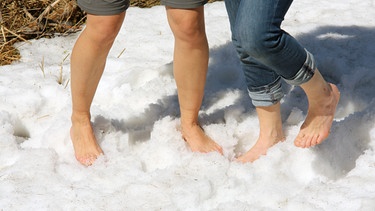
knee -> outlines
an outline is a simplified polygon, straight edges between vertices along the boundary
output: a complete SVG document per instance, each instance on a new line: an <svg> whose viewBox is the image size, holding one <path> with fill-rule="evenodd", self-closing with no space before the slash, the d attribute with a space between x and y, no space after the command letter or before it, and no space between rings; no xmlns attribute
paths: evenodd
<svg viewBox="0 0 375 211"><path fill-rule="evenodd" d="M110 21L103 19L105 20L87 22L88 23L85 29L85 32L87 35L91 40L99 45L111 45L114 41L122 25L122 23L121 19L119 20L114 21Z"/></svg>
<svg viewBox="0 0 375 211"><path fill-rule="evenodd" d="M91 32L90 36L92 40L98 44L104 45L111 44L113 43L118 33L118 30L114 28L102 27L98 27L98 28L91 30Z"/></svg>
<svg viewBox="0 0 375 211"><path fill-rule="evenodd" d="M175 39L181 41L186 42L192 44L199 42L206 37L204 26L197 22L198 21L187 20L183 21L176 25L174 29L174 33Z"/></svg>
<svg viewBox="0 0 375 211"><path fill-rule="evenodd" d="M182 13L180 14L169 14L169 20L170 26L176 40L186 42L191 44L202 41L206 38L204 21L204 17L203 15L198 13L188 14L182 15Z"/></svg>
<svg viewBox="0 0 375 211"><path fill-rule="evenodd" d="M282 45L282 33L278 32L266 32L259 29L246 29L246 27L242 27L241 29L236 30L236 34L238 45L241 46L242 50L252 57L256 58L268 56L278 51Z"/></svg>

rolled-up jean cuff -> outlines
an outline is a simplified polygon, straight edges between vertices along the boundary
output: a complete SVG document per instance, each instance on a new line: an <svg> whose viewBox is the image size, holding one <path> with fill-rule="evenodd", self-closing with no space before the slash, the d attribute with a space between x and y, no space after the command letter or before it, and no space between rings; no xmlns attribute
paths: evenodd
<svg viewBox="0 0 375 211"><path fill-rule="evenodd" d="M287 83L293 85L298 86L310 80L313 76L315 72L316 67L316 63L314 58L312 54L305 49L306 53L306 60L302 67L297 73L295 76L290 79L284 79Z"/></svg>
<svg viewBox="0 0 375 211"><path fill-rule="evenodd" d="M264 107L273 105L280 101L283 97L284 96L281 85L281 78L279 78L269 85L255 88L248 89L248 91L249 95L252 100L252 104L257 107Z"/></svg>

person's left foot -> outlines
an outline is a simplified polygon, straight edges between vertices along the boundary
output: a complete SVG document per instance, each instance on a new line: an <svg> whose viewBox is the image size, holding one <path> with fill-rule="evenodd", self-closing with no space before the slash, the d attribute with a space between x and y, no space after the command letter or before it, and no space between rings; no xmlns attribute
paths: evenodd
<svg viewBox="0 0 375 211"><path fill-rule="evenodd" d="M331 127L336 109L338 103L340 98L340 93L337 87L333 84L329 84L329 95L327 95L326 99L320 99L320 103L314 103L315 106L309 107L308 114L304 122L301 127L300 131L295 140L294 143L297 147L306 148L322 143L325 139L329 136Z"/></svg>
<svg viewBox="0 0 375 211"><path fill-rule="evenodd" d="M243 155L239 156L236 160L243 163L252 162L253 162L263 155L266 155L268 149L279 142L281 142L285 140L285 138L282 131L279 131L279 135L276 138L271 136L269 137L264 137L266 136L259 137L255 145L248 151Z"/></svg>

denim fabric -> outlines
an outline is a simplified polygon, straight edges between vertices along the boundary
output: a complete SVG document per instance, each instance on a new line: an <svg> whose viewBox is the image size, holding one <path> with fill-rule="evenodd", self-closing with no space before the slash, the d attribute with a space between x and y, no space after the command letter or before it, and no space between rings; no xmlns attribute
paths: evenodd
<svg viewBox="0 0 375 211"><path fill-rule="evenodd" d="M312 54L306 50L307 55L305 63L303 65L300 70L296 73L294 77L289 79L285 79L286 82L292 85L300 85L306 82L311 79L314 74L316 68L316 64L314 58Z"/></svg>
<svg viewBox="0 0 375 211"><path fill-rule="evenodd" d="M283 96L280 79L283 78L288 83L295 85L299 85L309 80L313 76L315 68L315 62L313 56L308 52L291 36L280 28L285 15L293 0L225 0L225 3L229 18L232 34L232 41L238 53L245 76L249 94L255 106L269 106L278 102Z"/></svg>

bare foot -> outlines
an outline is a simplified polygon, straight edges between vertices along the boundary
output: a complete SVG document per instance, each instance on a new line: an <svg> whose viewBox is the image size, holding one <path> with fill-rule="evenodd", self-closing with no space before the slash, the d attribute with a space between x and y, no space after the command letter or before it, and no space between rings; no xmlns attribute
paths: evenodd
<svg viewBox="0 0 375 211"><path fill-rule="evenodd" d="M282 125L280 106L280 102L273 105L264 107L256 107L256 111L258 116L260 129L259 137L255 145L248 151L244 155L237 157L237 161L245 163L248 162L253 162L261 156L266 154L268 149L277 143L286 139L283 132Z"/></svg>
<svg viewBox="0 0 375 211"><path fill-rule="evenodd" d="M197 124L194 124L190 126L183 126L181 129L182 136L183 138L188 144L193 152L199 152L206 153L216 151L220 153L221 154L223 154L223 151L221 146L220 146L204 133L203 129Z"/></svg>
<svg viewBox="0 0 375 211"><path fill-rule="evenodd" d="M285 140L285 136L283 134L282 130L276 131L277 135L275 136L271 136L273 135L267 136L259 136L258 140L254 146L248 151L244 154L238 157L236 160L243 163L252 162L253 162L263 155L266 155L268 149L279 142L281 142Z"/></svg>
<svg viewBox="0 0 375 211"><path fill-rule="evenodd" d="M300 131L296 138L294 143L298 147L307 148L321 143L329 136L331 127L338 102L340 97L340 93L338 89L335 85L328 83L328 95L322 97L319 101L315 102L309 101L309 108L307 116L304 122L301 127Z"/></svg>
<svg viewBox="0 0 375 211"><path fill-rule="evenodd" d="M76 159L82 164L86 166L92 165L99 155L103 154L102 150L98 144L96 138L94 134L90 120L78 121L74 121L72 117L72 126L70 130L71 139L74 147L75 155Z"/></svg>

